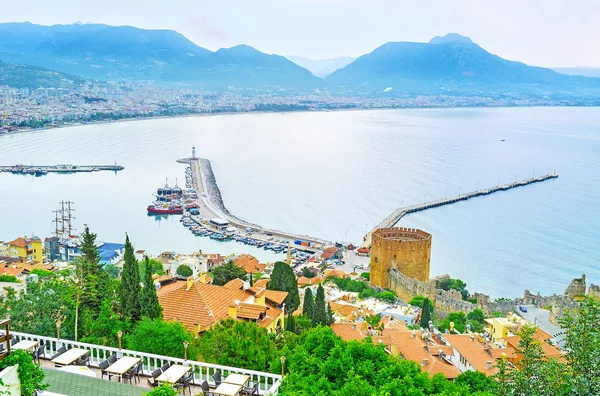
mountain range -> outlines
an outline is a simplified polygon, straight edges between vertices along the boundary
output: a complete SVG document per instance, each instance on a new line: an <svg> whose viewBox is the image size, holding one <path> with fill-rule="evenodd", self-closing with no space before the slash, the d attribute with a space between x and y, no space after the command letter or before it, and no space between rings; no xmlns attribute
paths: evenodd
<svg viewBox="0 0 600 396"><path fill-rule="evenodd" d="M4 85L8 85L14 88L27 88L34 89L40 87L67 88L73 88L83 83L85 79L80 77L66 74L39 67L27 65L20 65L8 64L0 61L0 86Z"/></svg>
<svg viewBox="0 0 600 396"><path fill-rule="evenodd" d="M363 55L347 66L334 72L326 78L326 82L336 86L357 88L367 92L397 92L418 94L453 93L466 93L475 94L484 92L493 93L511 92L533 94L546 94L550 92L565 95L569 95L577 93L592 94L600 92L600 79L563 75L547 68L529 66L523 63L510 61L488 52L466 37L456 34L449 34L443 37L435 37L428 43L406 42L389 42L379 47L369 54Z"/></svg>
<svg viewBox="0 0 600 396"><path fill-rule="evenodd" d="M281 56L266 54L244 45L212 51L196 45L179 33L171 30L146 30L128 26L111 26L99 24L80 24L45 26L26 23L0 23L0 60L9 63L32 65L90 78L113 81L124 80L148 80L163 83L185 83L209 89L221 89L229 87L272 89L309 89L322 86L323 82L301 67Z"/></svg>
<svg viewBox="0 0 600 396"><path fill-rule="evenodd" d="M546 68L528 66L524 63L506 60L485 50L467 37L456 34L433 38L430 42L389 42L354 60L350 58L319 60L266 54L246 45L212 51L197 45L179 33L171 30L147 30L129 26L111 26L99 24L80 24L45 26L25 23L0 23L0 61L10 64L28 65L52 70L67 76L54 81L72 80L73 75L107 81L150 81L155 83L211 90L245 89L278 92L306 92L321 89L336 93L379 95L459 94L464 95L524 95L573 97L590 96L597 98L600 94L600 79L562 74Z"/></svg>

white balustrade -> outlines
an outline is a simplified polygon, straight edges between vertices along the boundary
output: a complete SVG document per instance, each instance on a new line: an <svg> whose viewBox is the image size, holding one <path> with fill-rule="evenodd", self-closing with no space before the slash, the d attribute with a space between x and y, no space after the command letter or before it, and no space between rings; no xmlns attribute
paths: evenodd
<svg viewBox="0 0 600 396"><path fill-rule="evenodd" d="M245 369L189 360L129 350L103 346L31 334L11 331L17 341L26 340L33 340L43 344L46 359L55 354L60 347L64 346L68 349L75 348L86 349L90 351L89 363L91 367L98 367L99 363L107 359L111 355L116 353L118 357L129 356L141 358L143 365L143 374L149 376L154 371L166 363L185 365L192 367L194 385L198 385L205 380L212 382L212 376L218 369L224 377L233 373L248 375L252 383L259 383L260 394L273 396L278 394L278 390L281 384L281 375Z"/></svg>

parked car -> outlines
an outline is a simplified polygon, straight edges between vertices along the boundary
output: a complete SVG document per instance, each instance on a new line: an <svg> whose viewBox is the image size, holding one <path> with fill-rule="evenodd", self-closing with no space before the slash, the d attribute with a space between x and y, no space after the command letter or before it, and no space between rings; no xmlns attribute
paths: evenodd
<svg viewBox="0 0 600 396"><path fill-rule="evenodd" d="M519 309L520 311L524 313L528 312L527 311L527 308L525 306L521 305L520 304Z"/></svg>

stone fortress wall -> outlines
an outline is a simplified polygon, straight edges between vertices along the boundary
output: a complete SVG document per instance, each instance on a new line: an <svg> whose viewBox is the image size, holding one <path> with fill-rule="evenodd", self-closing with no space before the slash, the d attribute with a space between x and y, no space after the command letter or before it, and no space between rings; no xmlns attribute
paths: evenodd
<svg viewBox="0 0 600 396"><path fill-rule="evenodd" d="M431 245L431 235L423 231L417 229L397 227L398 228L385 228L377 229L372 235L370 271L371 271L371 284L383 288L388 288L390 282L389 275L390 269L396 269L406 276L425 282L429 279L430 269Z"/></svg>
<svg viewBox="0 0 600 396"><path fill-rule="evenodd" d="M562 295L543 296L539 294L535 295L526 290L523 297L510 300L493 301L489 296L481 293L474 293L473 297L477 299L477 304L462 300L460 292L453 290L445 291L436 287L438 280L448 277L447 275L424 282L405 275L393 267L389 272L389 283L387 287L395 293L400 298L407 302L417 295L422 295L429 298L434 304L436 311L445 314L458 311L467 313L479 307L487 316L491 316L496 312L500 312L505 315L509 312L514 312L520 304L534 304L538 307L543 308L550 307L550 319L554 324L567 310L577 307L578 303L574 298L586 295L585 275L578 279L574 279ZM589 288L587 295L598 298L600 297L600 286L592 284Z"/></svg>

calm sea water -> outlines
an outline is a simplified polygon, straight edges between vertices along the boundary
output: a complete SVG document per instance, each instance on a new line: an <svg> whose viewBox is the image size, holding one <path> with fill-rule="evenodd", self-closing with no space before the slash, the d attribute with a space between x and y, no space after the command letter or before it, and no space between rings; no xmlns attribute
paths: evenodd
<svg viewBox="0 0 600 396"><path fill-rule="evenodd" d="M191 235L179 222L177 217L158 221L146 215L145 207L152 201L152 194L166 179L184 181L183 165L175 163L176 159L187 156L195 145L199 155L211 159L227 207L235 214L265 226L337 240L361 242L363 234L399 206L412 204L482 187L558 170L558 179L407 216L399 225L421 228L433 234L432 275L447 273L465 280L471 290L483 291L496 297L521 295L524 289L546 293L562 292L572 278L585 273L591 282L600 283L599 238L600 108L510 108L502 109L409 110L233 115L147 120L73 127L0 137L0 164L109 164L115 161L127 168L118 174L102 172L92 174L52 175L40 178L0 174L0 240L33 233L46 237L52 232L52 211L61 199L75 201L77 227L87 223L101 240L122 241L127 231L136 247L156 254L162 251L250 252L267 261L276 256L235 243L220 243Z"/></svg>

